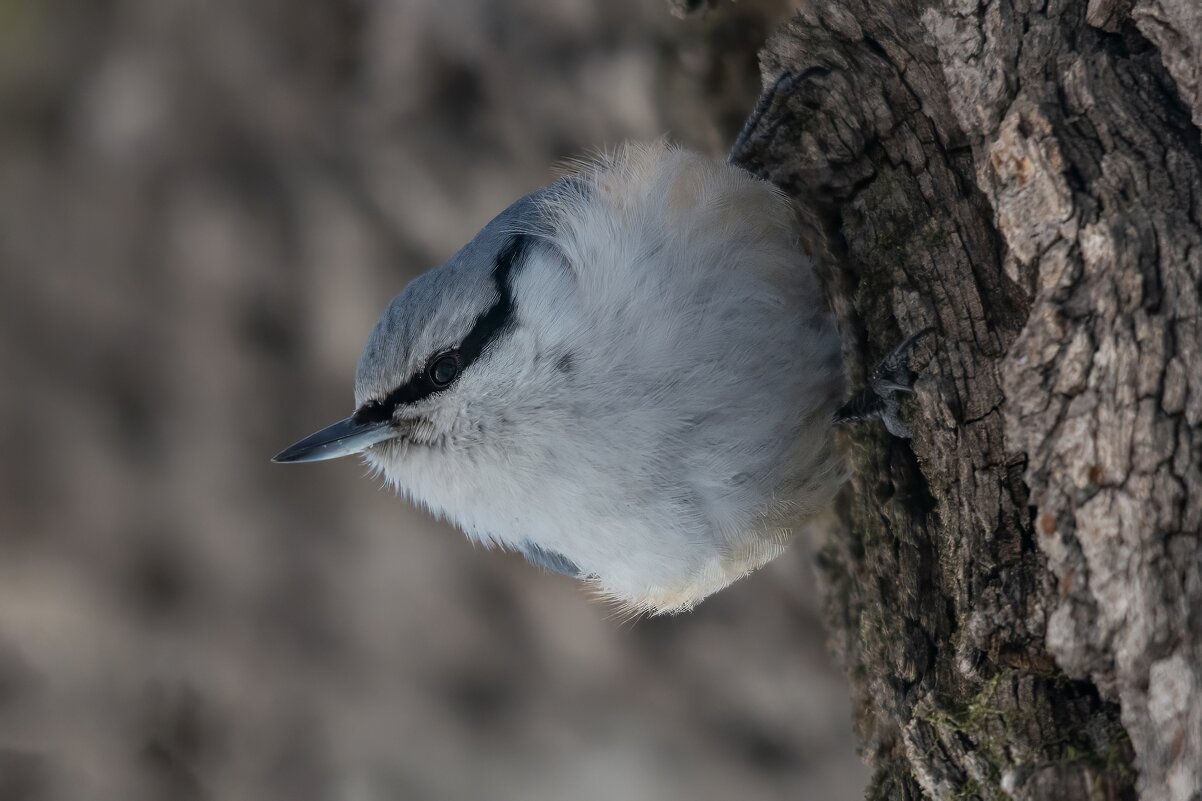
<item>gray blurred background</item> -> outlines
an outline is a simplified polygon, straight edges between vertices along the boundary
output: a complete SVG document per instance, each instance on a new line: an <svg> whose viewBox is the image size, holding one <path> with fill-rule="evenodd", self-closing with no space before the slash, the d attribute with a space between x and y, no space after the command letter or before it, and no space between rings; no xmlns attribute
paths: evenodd
<svg viewBox="0 0 1202 801"><path fill-rule="evenodd" d="M621 625L569 580L539 573L511 554L486 553L389 495L353 461L289 468L267 462L282 445L351 410L353 364L377 313L409 277L443 260L512 199L556 177L555 162L624 140L662 135L714 153L723 152L759 92L755 50L788 9L786 0L723 2L702 18L674 19L663 0L391 0L0 0L0 799L465 799L858 799L866 778L853 749L845 684L825 652L811 554L803 547L686 616Z"/></svg>

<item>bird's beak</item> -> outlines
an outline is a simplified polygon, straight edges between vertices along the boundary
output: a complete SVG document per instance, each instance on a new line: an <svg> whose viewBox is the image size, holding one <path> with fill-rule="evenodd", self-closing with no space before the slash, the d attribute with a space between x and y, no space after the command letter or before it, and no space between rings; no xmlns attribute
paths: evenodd
<svg viewBox="0 0 1202 801"><path fill-rule="evenodd" d="M324 428L290 446L273 457L272 461L277 463L322 461L360 453L375 444L398 437L402 433L392 426L390 421L358 423L352 416Z"/></svg>

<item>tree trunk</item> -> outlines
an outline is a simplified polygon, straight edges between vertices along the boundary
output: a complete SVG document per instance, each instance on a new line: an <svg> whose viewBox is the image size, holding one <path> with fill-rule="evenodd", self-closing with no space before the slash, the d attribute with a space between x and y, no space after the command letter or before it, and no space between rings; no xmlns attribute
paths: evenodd
<svg viewBox="0 0 1202 801"><path fill-rule="evenodd" d="M854 474L843 511L847 525L822 552L832 634L852 681L860 734L875 775L868 794L872 799L1202 799L1202 347L1202 4L1197 0L979 0L810 0L761 53L767 92L732 156L794 195L807 221L809 247L824 267L853 380L910 332L936 327L911 361L923 374L907 412L915 438L903 442L872 426L846 434Z"/></svg>

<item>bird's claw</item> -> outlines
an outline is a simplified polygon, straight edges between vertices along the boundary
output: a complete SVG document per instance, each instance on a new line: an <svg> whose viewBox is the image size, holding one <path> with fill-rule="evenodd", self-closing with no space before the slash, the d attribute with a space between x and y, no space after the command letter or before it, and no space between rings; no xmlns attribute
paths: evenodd
<svg viewBox="0 0 1202 801"><path fill-rule="evenodd" d="M927 327L909 336L886 355L870 374L868 386L856 394L835 412L834 421L837 426L879 417L889 432L898 438L911 439L912 432L900 416L900 393L913 393L914 373L908 366L908 358L918 340L935 330L931 327Z"/></svg>

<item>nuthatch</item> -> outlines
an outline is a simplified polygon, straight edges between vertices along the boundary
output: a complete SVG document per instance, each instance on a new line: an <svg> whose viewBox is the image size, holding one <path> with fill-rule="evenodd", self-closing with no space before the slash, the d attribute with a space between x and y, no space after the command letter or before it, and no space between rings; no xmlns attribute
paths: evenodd
<svg viewBox="0 0 1202 801"><path fill-rule="evenodd" d="M311 461L358 454L412 501L455 523L476 541L520 551L533 564L585 580L630 611L681 611L782 554L798 525L828 505L844 478L831 435L844 386L838 334L814 268L798 250L799 231L791 204L775 187L730 164L663 144L629 146L513 203L445 264L413 280L388 306L372 332L357 366L354 414L283 450L275 461ZM910 390L904 366L874 380L874 389L843 409L840 420L882 414L896 422L896 393Z"/></svg>

